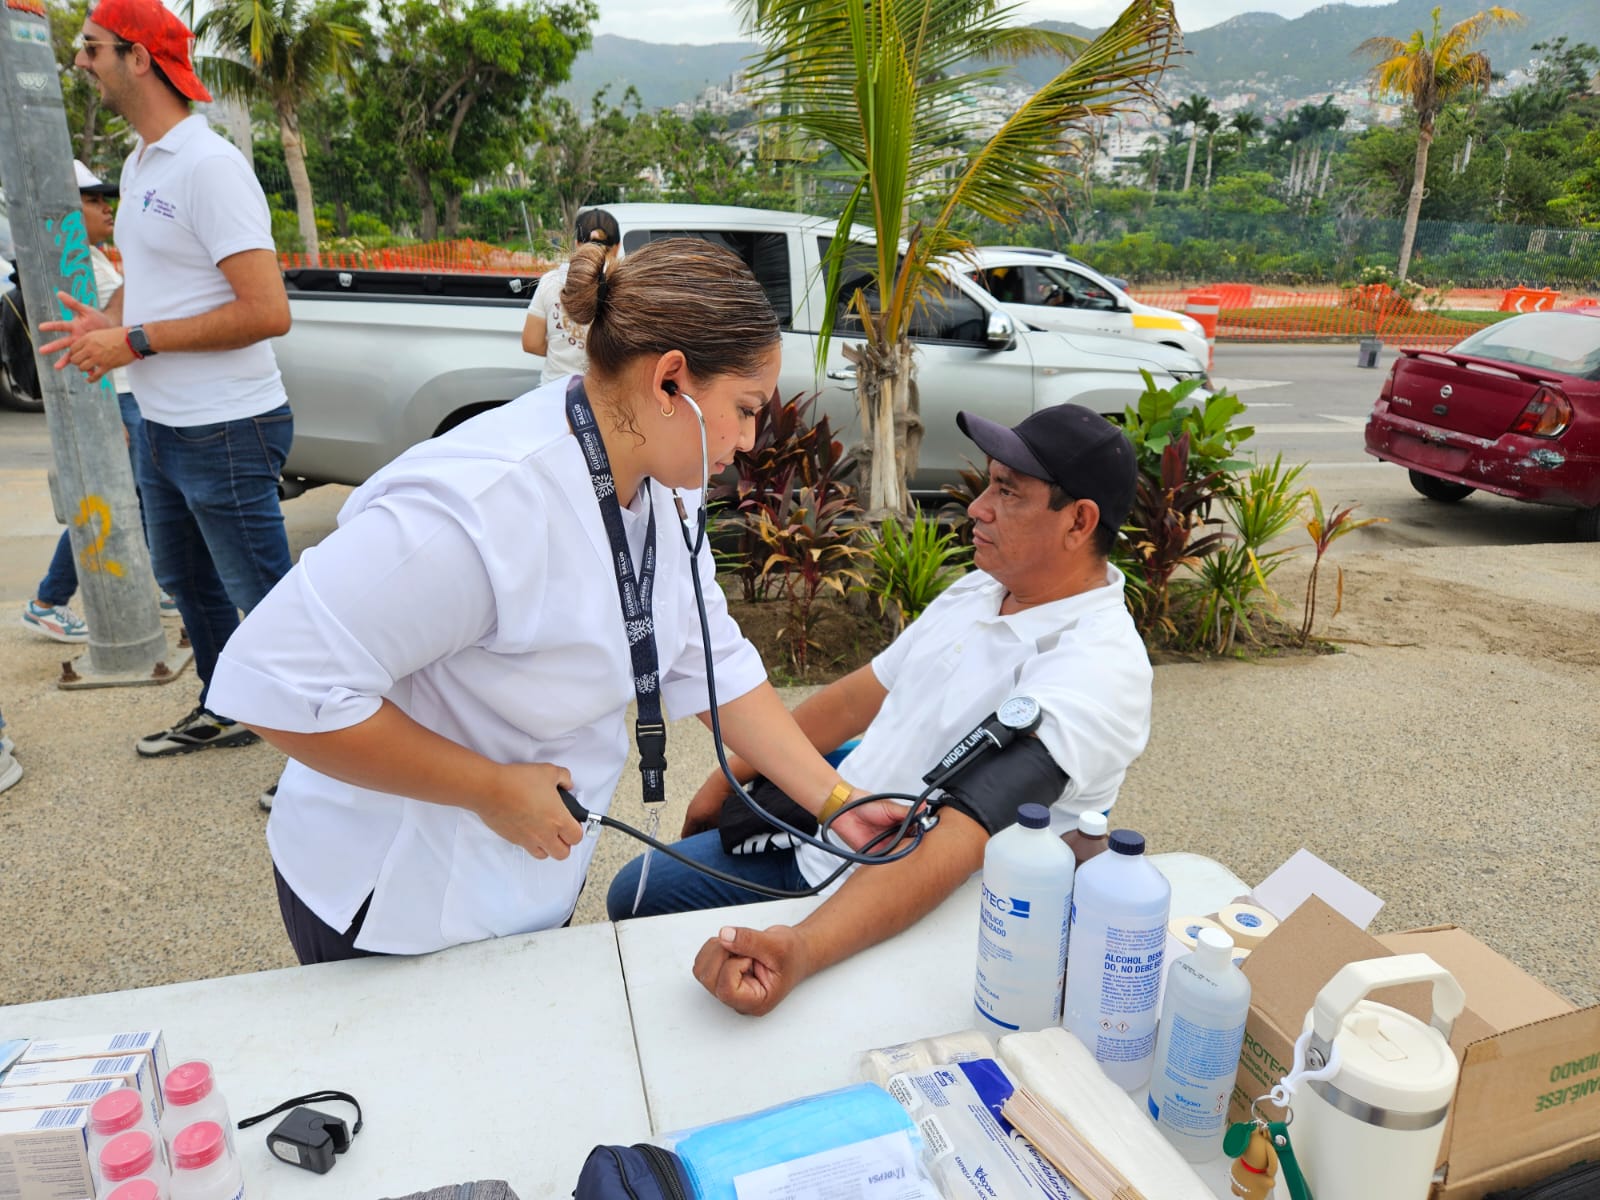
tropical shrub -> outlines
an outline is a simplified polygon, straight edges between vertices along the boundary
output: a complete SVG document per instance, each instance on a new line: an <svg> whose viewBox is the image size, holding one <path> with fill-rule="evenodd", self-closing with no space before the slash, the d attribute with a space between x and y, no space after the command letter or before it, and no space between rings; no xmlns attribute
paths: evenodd
<svg viewBox="0 0 1600 1200"><path fill-rule="evenodd" d="M899 520L888 520L869 535L864 547L871 561L871 574L864 588L895 633L917 618L935 598L970 566L971 546L963 545L954 529L944 527L938 519L917 510L908 528Z"/></svg>
<svg viewBox="0 0 1600 1200"><path fill-rule="evenodd" d="M798 394L785 401L775 392L759 412L752 450L738 452L733 461L734 482L715 484L708 494L708 503L717 514L712 527L720 572L738 577L744 601L770 600L780 579L766 569L770 552L757 529L757 513L774 510L775 499L802 487L811 487L825 502L855 495L843 479L853 470L853 460L833 437L827 416L812 424L809 419L818 394L802 397Z"/></svg>
<svg viewBox="0 0 1600 1200"><path fill-rule="evenodd" d="M762 582L773 581L788 605L787 619L781 634L787 646L790 663L800 677L805 678L810 650L819 646L813 635L818 595L829 590L842 598L851 588L866 586L860 567L868 552L858 544L861 533L860 507L852 489L831 480L819 487L805 486L764 498L757 503L747 518L767 555L760 572Z"/></svg>
<svg viewBox="0 0 1600 1200"><path fill-rule="evenodd" d="M1241 633L1250 641L1256 641L1256 614L1275 611L1279 602L1269 583L1271 576L1294 549L1285 547L1269 549L1269 544L1296 523L1308 493L1297 485L1305 466L1284 467L1281 454L1271 463L1254 466L1235 487L1221 496L1221 506L1231 530L1226 543L1195 566L1193 578L1184 582L1182 598L1189 647L1225 654Z"/></svg>

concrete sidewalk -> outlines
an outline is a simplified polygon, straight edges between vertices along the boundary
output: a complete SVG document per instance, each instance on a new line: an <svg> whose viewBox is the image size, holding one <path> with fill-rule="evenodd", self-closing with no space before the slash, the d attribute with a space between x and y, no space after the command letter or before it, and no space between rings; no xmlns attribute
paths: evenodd
<svg viewBox="0 0 1600 1200"><path fill-rule="evenodd" d="M1321 632L1352 639L1338 655L1159 667L1154 738L1122 789L1115 822L1145 831L1154 850L1189 850L1216 857L1252 883L1304 845L1388 900L1377 929L1457 922L1575 1002L1600 1000L1600 874L1593 869L1600 846L1600 719L1595 678L1600 659L1600 550L1582 545L1359 552L1359 535L1341 543L1333 558L1346 567L1345 614ZM61 661L76 653L21 628L17 617L56 537L40 465L0 471L0 702L27 776L0 798L0 1004L292 965L278 918L256 794L275 779L282 757L265 745L147 762L134 756L133 739L168 724L193 706L197 688L192 673L165 687L64 693L53 686ZM707 733L692 719L670 729L667 830L675 832L688 798L714 765ZM296 551L324 535L345 489L321 488L285 506ZM604 886L635 845L605 833L578 919L602 919ZM638 775L630 765L615 815L638 821ZM1292 565L1277 579L1285 596L1299 595Z"/></svg>

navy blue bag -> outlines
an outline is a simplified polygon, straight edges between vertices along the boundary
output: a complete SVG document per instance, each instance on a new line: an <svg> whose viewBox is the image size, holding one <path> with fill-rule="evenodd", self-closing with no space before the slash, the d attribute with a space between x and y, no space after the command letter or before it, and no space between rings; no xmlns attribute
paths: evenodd
<svg viewBox="0 0 1600 1200"><path fill-rule="evenodd" d="M592 1150L583 1167L573 1195L575 1200L694 1200L694 1189L678 1156L658 1146L642 1143L631 1146L597 1146Z"/></svg>

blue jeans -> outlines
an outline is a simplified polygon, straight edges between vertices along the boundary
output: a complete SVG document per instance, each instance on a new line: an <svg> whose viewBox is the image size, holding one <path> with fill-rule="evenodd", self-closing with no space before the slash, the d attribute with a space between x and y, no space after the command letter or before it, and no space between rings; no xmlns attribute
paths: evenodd
<svg viewBox="0 0 1600 1200"><path fill-rule="evenodd" d="M45 606L51 607L68 604L77 591L78 581L69 531L64 530L59 539L46 574L36 589L36 599ZM117 395L123 424L128 436L130 463L133 467L137 493L138 463L143 437L142 428L143 422L133 393L124 392Z"/></svg>
<svg viewBox="0 0 1600 1200"><path fill-rule="evenodd" d="M288 405L253 417L199 426L175 427L145 420L137 475L155 578L176 603L193 647L195 669L202 683L202 705L217 658L239 622L239 611L249 612L290 569L291 561L277 490L278 480L292 441L293 419Z"/></svg>
<svg viewBox="0 0 1600 1200"><path fill-rule="evenodd" d="M635 912L634 902L643 857L632 860L618 872L607 893L607 913L612 921L765 901L768 897L701 874L656 851L652 856L645 892ZM786 890L799 890L811 886L800 871L793 850L780 850L748 855L729 855L723 850L719 831L713 830L693 835L674 844L673 849L695 861L761 885Z"/></svg>

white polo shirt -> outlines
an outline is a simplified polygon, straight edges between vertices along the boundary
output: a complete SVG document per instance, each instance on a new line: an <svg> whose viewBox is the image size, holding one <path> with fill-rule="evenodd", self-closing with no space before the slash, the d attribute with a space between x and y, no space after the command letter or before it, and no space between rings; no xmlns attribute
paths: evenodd
<svg viewBox="0 0 1600 1200"><path fill-rule="evenodd" d="M338 529L299 561L229 639L211 681L207 706L237 719L303 734L344 729L368 719L387 698L425 727L499 762L551 762L570 769L577 798L594 813L606 812L629 754L634 678L609 543L580 445L569 431L561 383L545 386L408 451L354 492L340 513ZM588 837L563 861L537 859L493 833L475 813L344 784L291 759L281 779L267 832L274 862L295 893L329 926L344 931L369 892L373 898L356 946L387 953L423 953L463 942L559 926L574 908L597 840ZM728 615L707 543L693 567L668 490L653 483L658 559L652 608L664 707L670 719L707 709L704 654L690 571L698 566L707 603L719 700L734 700L766 679L761 659ZM648 513L645 488L623 516L636 564Z"/></svg>
<svg viewBox="0 0 1600 1200"><path fill-rule="evenodd" d="M1042 706L1043 720L1037 734L1069 781L1052 808L1052 830L1064 834L1084 811L1102 811L1114 803L1127 768L1143 749L1149 737L1153 674L1146 650L1124 602L1123 573L1108 565L1106 586L1006 616L999 611L1007 589L989 574L976 570L950 587L871 664L875 675L889 693L858 747L839 766L841 777L867 791L923 792L922 778L950 748L1014 694L1030 695ZM813 847L797 848L797 864L811 884L819 883L838 867L838 860Z"/></svg>
<svg viewBox="0 0 1600 1200"><path fill-rule="evenodd" d="M123 166L115 232L124 272L123 322L126 326L201 315L237 298L217 263L248 249L275 251L267 200L243 156L198 114L185 118L153 145L138 139ZM144 418L171 426L191 426L247 418L280 407L287 399L270 343L265 341L230 351L161 354L128 364L128 381Z"/></svg>

